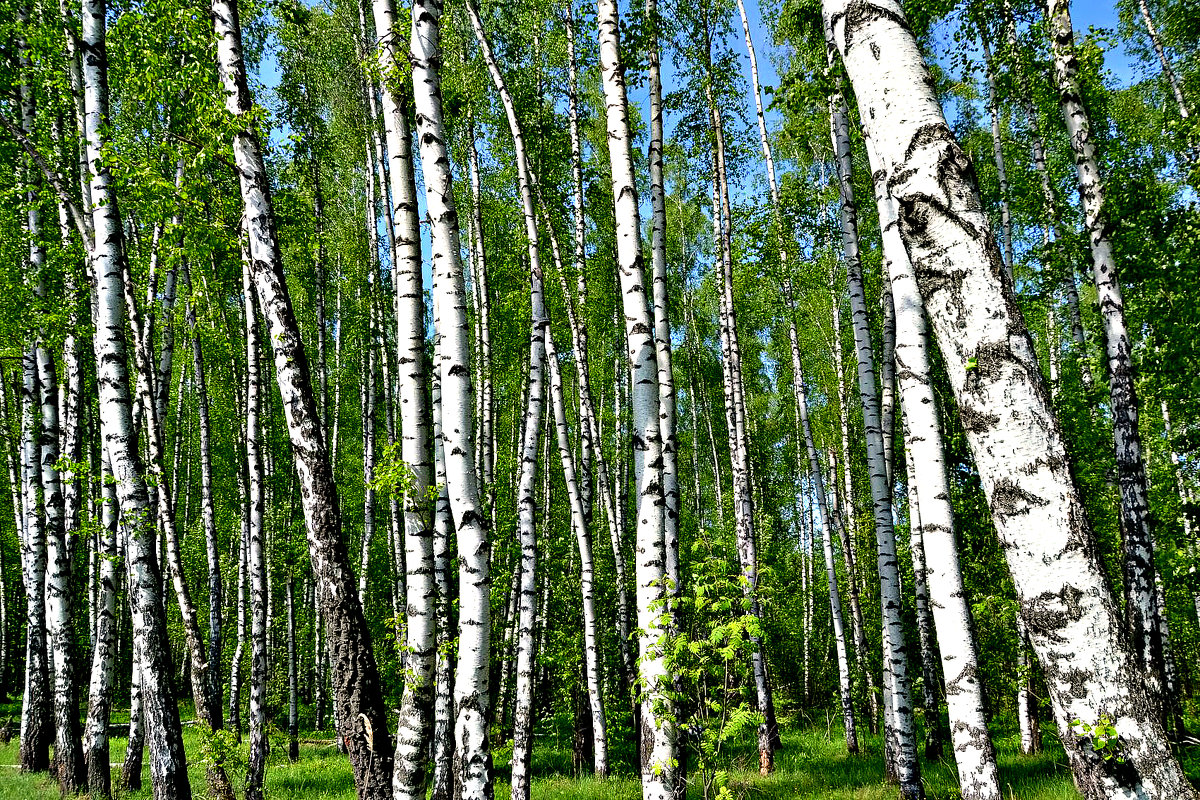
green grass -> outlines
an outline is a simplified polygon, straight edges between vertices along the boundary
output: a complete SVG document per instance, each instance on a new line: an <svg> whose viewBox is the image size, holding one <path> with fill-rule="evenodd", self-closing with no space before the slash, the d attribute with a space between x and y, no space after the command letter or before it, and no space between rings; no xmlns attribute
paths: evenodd
<svg viewBox="0 0 1200 800"><path fill-rule="evenodd" d="M757 774L757 755L752 742L725 750L722 767L727 770L729 786L736 797L766 800L790 798L820 798L824 800L893 800L897 790L885 783L879 737L864 736L860 755L848 756L836 725L830 733L822 727L788 727L783 734L784 748L777 756L775 773L765 779ZM267 796L275 800L350 800L355 797L349 763L332 745L319 742L329 733L302 735L300 762L288 764L284 739L273 736L273 751L266 775ZM639 782L625 763L617 763L618 776L606 781L571 777L570 736L566 718L540 724L534 763L533 797L542 800L637 800L641 795ZM1061 748L1052 733L1046 731L1046 752L1032 758L1019 755L1016 735L1001 735L996 738L1003 796L1021 800L1078 800ZM17 742L0 746L0 800L57 800L58 791L47 775L23 775L10 765L17 763ZM951 800L958 796L953 763L949 758L934 762L921 762L927 793L931 800ZM185 727L185 744L189 757L189 772L196 797L202 797L205 789L201 739L195 726ZM496 748L496 798L507 798L510 748ZM116 736L112 741L115 779L124 753L126 739ZM144 790L124 796L132 799L150 797L148 763L143 770ZM700 777L693 766L693 786L688 798L701 799ZM1194 753L1186 753L1185 762L1194 775L1200 764ZM235 770L232 775L239 797L243 773ZM248 746L244 739L239 752L244 762ZM0 709L0 716L7 716L8 708ZM618 741L613 750L622 750Z"/></svg>

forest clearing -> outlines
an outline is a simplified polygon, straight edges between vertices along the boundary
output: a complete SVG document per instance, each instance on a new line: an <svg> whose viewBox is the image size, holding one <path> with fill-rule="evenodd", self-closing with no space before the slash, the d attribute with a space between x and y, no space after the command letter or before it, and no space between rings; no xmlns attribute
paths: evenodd
<svg viewBox="0 0 1200 800"><path fill-rule="evenodd" d="M0 442L0 798L478 800L551 798L925 800L1200 800L1200 21L1187 0L595 0L207 0L0 0Z"/></svg>

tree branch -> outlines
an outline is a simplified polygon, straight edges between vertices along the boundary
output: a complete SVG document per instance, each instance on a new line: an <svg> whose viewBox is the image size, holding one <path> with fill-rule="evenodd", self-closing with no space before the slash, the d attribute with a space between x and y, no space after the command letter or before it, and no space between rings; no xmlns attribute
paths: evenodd
<svg viewBox="0 0 1200 800"><path fill-rule="evenodd" d="M59 199L68 210L86 249L90 253L92 249L93 236L92 227L64 186L60 177L50 166L27 135L10 121L7 116L0 112L0 124L26 152L42 172L57 194Z"/></svg>

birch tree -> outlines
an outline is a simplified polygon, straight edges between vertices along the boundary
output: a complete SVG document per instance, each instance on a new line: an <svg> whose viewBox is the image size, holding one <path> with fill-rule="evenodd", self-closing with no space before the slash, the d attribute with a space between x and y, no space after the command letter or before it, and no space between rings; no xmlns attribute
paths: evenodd
<svg viewBox="0 0 1200 800"><path fill-rule="evenodd" d="M964 154L950 133L928 77L928 71L901 8L888 0L853 4L830 0L822 4L825 30L846 65L878 166L896 202L901 237L912 261L917 284L941 348L962 419L1016 587L1021 613L1044 669L1058 728L1079 787L1086 798L1196 796L1170 752L1132 654L1123 639L1115 604L1105 585L1057 422L1053 416L1030 339L1020 317ZM1102 759L1072 724L1075 719L1093 724L1107 713L1121 741L1124 763Z"/></svg>

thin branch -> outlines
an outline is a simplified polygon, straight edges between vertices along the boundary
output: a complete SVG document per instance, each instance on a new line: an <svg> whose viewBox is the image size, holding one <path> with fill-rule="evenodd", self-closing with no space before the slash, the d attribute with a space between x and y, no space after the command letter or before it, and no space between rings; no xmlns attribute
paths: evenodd
<svg viewBox="0 0 1200 800"><path fill-rule="evenodd" d="M53 170L26 134L12 123L3 112L0 112L0 124L21 146L40 169L57 194L60 201L68 210L86 249L90 254L94 237L91 225L67 191L60 176Z"/></svg>

